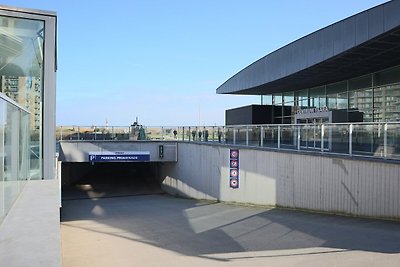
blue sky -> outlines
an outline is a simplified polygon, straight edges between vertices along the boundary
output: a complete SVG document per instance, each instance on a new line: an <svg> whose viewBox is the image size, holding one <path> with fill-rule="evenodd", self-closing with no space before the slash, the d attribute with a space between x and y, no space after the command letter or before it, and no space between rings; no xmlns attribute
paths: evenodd
<svg viewBox="0 0 400 267"><path fill-rule="evenodd" d="M109 125L129 125L138 117L140 123L149 126L170 125L223 125L225 109L261 102L258 96L241 96L219 95L215 93L216 88L233 75L256 60L301 37L340 20L386 1L382 0L334 0L330 1L312 0L200 0L138 0L90 1L22 0L4 1L0 4L13 6L55 11L58 16L58 59L57 88L57 125L104 125L107 119Z"/></svg>

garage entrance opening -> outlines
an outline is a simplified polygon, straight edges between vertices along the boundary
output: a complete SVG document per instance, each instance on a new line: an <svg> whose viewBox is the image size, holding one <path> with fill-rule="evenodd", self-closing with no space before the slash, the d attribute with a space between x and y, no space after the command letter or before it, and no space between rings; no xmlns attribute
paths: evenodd
<svg viewBox="0 0 400 267"><path fill-rule="evenodd" d="M157 178L157 163L141 162L107 162L94 164L86 162L62 162L62 200L93 198L116 197L137 195L152 194L158 194L162 193L160 182Z"/></svg>

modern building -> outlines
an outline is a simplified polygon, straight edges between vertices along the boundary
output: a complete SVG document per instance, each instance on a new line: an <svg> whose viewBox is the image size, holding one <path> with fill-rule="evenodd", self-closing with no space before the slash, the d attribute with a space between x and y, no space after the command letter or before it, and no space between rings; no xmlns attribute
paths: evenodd
<svg viewBox="0 0 400 267"><path fill-rule="evenodd" d="M30 112L29 128L30 144L30 179L51 179L55 177L55 84L56 60L56 13L41 11L20 9L0 6L0 92Z"/></svg>
<svg viewBox="0 0 400 267"><path fill-rule="evenodd" d="M226 125L271 123L278 124L313 123L328 122L383 122L400 121L400 0L393 0L347 18L301 38L269 54L248 66L222 84L217 90L218 94L260 95L261 99L261 106L255 105L233 109L226 111Z"/></svg>
<svg viewBox="0 0 400 267"><path fill-rule="evenodd" d="M52 266L60 266L59 195L58 183L56 179L55 120L56 64L56 14L51 12L0 6L0 266L27 266L31 265Z"/></svg>

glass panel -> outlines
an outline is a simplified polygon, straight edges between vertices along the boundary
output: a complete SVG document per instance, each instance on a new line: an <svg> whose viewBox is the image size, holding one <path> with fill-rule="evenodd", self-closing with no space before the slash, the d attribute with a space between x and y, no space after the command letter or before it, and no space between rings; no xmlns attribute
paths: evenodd
<svg viewBox="0 0 400 267"><path fill-rule="evenodd" d="M285 106L293 106L294 104L294 92L292 91L288 92L285 92L283 97L283 101Z"/></svg>
<svg viewBox="0 0 400 267"><path fill-rule="evenodd" d="M0 224L5 215L6 212L5 207L5 186L4 186L6 181L5 178L5 172L4 174L5 166L4 167L5 160L5 152L4 141L4 137L6 126L6 106L5 102L0 99Z"/></svg>
<svg viewBox="0 0 400 267"><path fill-rule="evenodd" d="M298 104L298 108L301 109L307 109L309 107L308 100L308 91L307 89L305 90L295 92L295 96L297 100Z"/></svg>
<svg viewBox="0 0 400 267"><path fill-rule="evenodd" d="M215 136L216 136L218 142L220 143L224 143L225 141L225 132L224 127L218 127L216 130Z"/></svg>
<svg viewBox="0 0 400 267"><path fill-rule="evenodd" d="M191 127L192 131L192 135L189 139L193 141L208 142L215 140L213 139L217 140L217 132L214 133L214 127L207 127L203 126L205 127ZM164 140L176 140L174 136L175 136L173 130L172 131L173 137Z"/></svg>
<svg viewBox="0 0 400 267"><path fill-rule="evenodd" d="M306 149L311 148L313 147L312 142L312 125L308 124L306 125L301 125L300 128L300 149Z"/></svg>
<svg viewBox="0 0 400 267"><path fill-rule="evenodd" d="M347 82L345 81L341 82L340 82L332 84L327 85L326 90L327 95L340 93L348 91L347 90Z"/></svg>
<svg viewBox="0 0 400 267"><path fill-rule="evenodd" d="M387 131L387 157L389 158L393 158L400 159L400 142L397 140L400 140L400 124L388 124Z"/></svg>
<svg viewBox="0 0 400 267"><path fill-rule="evenodd" d="M395 84L379 87L374 89L374 109L375 111L374 116L374 120L377 121L389 122L392 121L399 121L400 117L400 84Z"/></svg>
<svg viewBox="0 0 400 267"><path fill-rule="evenodd" d="M264 105L272 105L272 95L265 95L261 96L261 104Z"/></svg>
<svg viewBox="0 0 400 267"><path fill-rule="evenodd" d="M34 179L42 178L41 166L42 164L42 140L42 104L43 96L42 92L43 62L43 52L44 22L25 19L6 17L0 17L0 38L1 42L0 51L0 67L1 91L6 95L30 111L30 135L31 143L30 147L31 151L31 177Z"/></svg>
<svg viewBox="0 0 400 267"><path fill-rule="evenodd" d="M352 109L357 109L363 113L364 122L372 122L373 120L373 92L371 88L366 88L368 89L363 89L355 91L349 91L349 108Z"/></svg>
<svg viewBox="0 0 400 267"><path fill-rule="evenodd" d="M283 102L283 98L281 93L277 93L279 94L274 94L274 105L282 105Z"/></svg>
<svg viewBox="0 0 400 267"><path fill-rule="evenodd" d="M374 86L389 85L389 84L398 83L400 82L400 66L399 66L392 68L378 72L374 74Z"/></svg>
<svg viewBox="0 0 400 267"><path fill-rule="evenodd" d="M177 136L177 127L160 127L163 131L163 140L167 140L169 141L176 140ZM140 133L141 130L139 126L138 137L137 141L138 140L145 140L145 138ZM204 135L205 129L199 129L199 133L202 134L202 135L204 141Z"/></svg>
<svg viewBox="0 0 400 267"><path fill-rule="evenodd" d="M235 129L232 127L226 127L225 130L226 128L225 136L225 140L226 144L232 144L234 143L233 140L234 133L233 133Z"/></svg>
<svg viewBox="0 0 400 267"><path fill-rule="evenodd" d="M341 92L343 93L338 93L337 96L337 108L340 109L348 109L348 93L346 92Z"/></svg>
<svg viewBox="0 0 400 267"><path fill-rule="evenodd" d="M175 132L173 132L175 140L183 141L184 139L184 127L177 127L173 130L176 131L176 135L175 136Z"/></svg>
<svg viewBox="0 0 400 267"><path fill-rule="evenodd" d="M349 126L348 124L344 125L337 125L332 124L328 125L325 126L328 130L328 137L329 151L332 152L344 154L348 154L349 152Z"/></svg>
<svg viewBox="0 0 400 267"><path fill-rule="evenodd" d="M326 107L326 99L325 86L321 86L319 87L318 87L310 89L310 106L311 108L315 108Z"/></svg>
<svg viewBox="0 0 400 267"><path fill-rule="evenodd" d="M8 210L11 206L18 194L18 153L18 134L19 118L19 112L17 108L8 104L7 106L4 139L4 198L5 196L4 203L5 210Z"/></svg>
<svg viewBox="0 0 400 267"><path fill-rule="evenodd" d="M278 127L276 126L264 126L263 129L264 133L263 144L264 147L272 147L277 148L278 146Z"/></svg>
<svg viewBox="0 0 400 267"><path fill-rule="evenodd" d="M244 128L240 127L242 128L236 128L235 131L235 144L240 145L245 145L246 143L246 130L245 126Z"/></svg>
<svg viewBox="0 0 400 267"><path fill-rule="evenodd" d="M18 179L20 183L20 189L24 186L26 182L29 178L29 157L26 155L30 155L29 148L29 114L20 111L19 114L20 114L19 137L19 166Z"/></svg>
<svg viewBox="0 0 400 267"><path fill-rule="evenodd" d="M370 74L363 76L352 79L351 78L348 83L349 89L347 90L351 91L354 91L360 89L364 89L372 87L372 75Z"/></svg>
<svg viewBox="0 0 400 267"><path fill-rule="evenodd" d="M0 98L0 223L18 196L29 177L29 114L21 110L2 98Z"/></svg>
<svg viewBox="0 0 400 267"><path fill-rule="evenodd" d="M337 97L338 96L330 94L332 95L327 95L327 106L329 110L332 110L337 109Z"/></svg>
<svg viewBox="0 0 400 267"><path fill-rule="evenodd" d="M250 146L260 146L261 142L260 136L261 132L260 131L260 127L258 126L252 126L248 127L249 147Z"/></svg>
<svg viewBox="0 0 400 267"><path fill-rule="evenodd" d="M321 148L321 141L322 127L321 120L319 119L314 119L311 121L309 121L307 125L300 125L300 149L303 150L315 150L313 149L320 150Z"/></svg>
<svg viewBox="0 0 400 267"><path fill-rule="evenodd" d="M184 138L185 141L190 141L188 140L192 141L191 132L191 127L185 127L184 130L184 135L185 133Z"/></svg>
<svg viewBox="0 0 400 267"><path fill-rule="evenodd" d="M352 148L353 154L358 155L365 155L372 156L383 157L384 153L384 128L383 124L373 125L368 125L362 124L358 125L353 125L352 142Z"/></svg>
<svg viewBox="0 0 400 267"><path fill-rule="evenodd" d="M347 82L340 82L333 84L327 85L326 89L327 97L327 101L328 107L330 110L335 109L340 109L340 106L344 106L344 108L347 108L347 92Z"/></svg>
<svg viewBox="0 0 400 267"><path fill-rule="evenodd" d="M297 126L296 126L290 125L292 126L281 126L280 129L280 135L281 133L280 142L281 143L280 146L281 148L290 149L296 149L297 147Z"/></svg>
<svg viewBox="0 0 400 267"><path fill-rule="evenodd" d="M156 127L150 126L152 127L145 127L146 138L149 140L163 140L164 136L164 132L162 127ZM128 140L136 140L138 139L139 127L134 125L131 125L128 130Z"/></svg>

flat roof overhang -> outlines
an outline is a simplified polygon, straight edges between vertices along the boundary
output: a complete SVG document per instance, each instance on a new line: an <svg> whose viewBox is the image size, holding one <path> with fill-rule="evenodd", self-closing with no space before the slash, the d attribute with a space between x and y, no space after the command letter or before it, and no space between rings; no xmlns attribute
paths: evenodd
<svg viewBox="0 0 400 267"><path fill-rule="evenodd" d="M10 12L14 12L30 14L37 15L47 16L51 16L55 17L57 16L56 12L50 11L40 10L36 9L22 8L9 6L0 4L0 12L3 11Z"/></svg>
<svg viewBox="0 0 400 267"><path fill-rule="evenodd" d="M400 64L400 0L395 0L370 9L338 22L306 36L283 47L271 53L250 65L229 79L216 90L218 94L264 95L315 87L340 81L370 73Z"/></svg>

